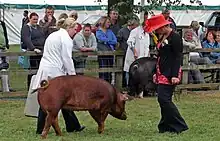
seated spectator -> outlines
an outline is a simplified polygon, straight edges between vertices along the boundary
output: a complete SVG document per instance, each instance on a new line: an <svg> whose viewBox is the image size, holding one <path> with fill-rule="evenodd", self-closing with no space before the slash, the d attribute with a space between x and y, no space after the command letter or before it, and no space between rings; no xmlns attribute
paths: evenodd
<svg viewBox="0 0 220 141"><path fill-rule="evenodd" d="M117 43L117 39L115 35L110 28L111 23L109 18L105 16L106 17L102 17L99 28L96 32L97 43L97 47L98 51L114 51ZM102 68L113 67L114 58L115 57L111 55L105 56L100 55L99 57L98 55L99 68ZM112 79L112 73L110 72L104 72L99 73L99 78L103 79L111 83Z"/></svg>
<svg viewBox="0 0 220 141"><path fill-rule="evenodd" d="M211 31L210 30L207 34L206 39L202 44L203 48L219 48L220 46L219 46L217 41L214 39L216 38L214 33ZM209 58L214 64L217 63L219 64L220 62L220 53L216 52L213 52L209 53L204 53L204 56L210 57Z"/></svg>
<svg viewBox="0 0 220 141"><path fill-rule="evenodd" d="M219 47L220 45L220 31L218 31L216 32L216 36L215 40L218 44Z"/></svg>
<svg viewBox="0 0 220 141"><path fill-rule="evenodd" d="M73 51L79 51L83 52L92 51L96 51L97 49L97 43L95 35L91 32L91 25L89 24L85 24L82 30L75 35L73 39L73 45L74 43ZM81 56L79 57L73 57L74 65L76 69L76 71L80 71L80 73L76 73L82 75L84 74L83 71L85 67L86 61L87 56Z"/></svg>
<svg viewBox="0 0 220 141"><path fill-rule="evenodd" d="M193 35L193 30L191 29L186 29L185 33L184 31L183 40L183 45L189 47L190 49L201 48L202 48L201 45L200 41L194 36ZM201 70L190 70L189 73L189 83L205 83L204 77L203 76L201 72L199 71ZM197 52L190 52L190 65L193 66L194 66L199 63L196 62L200 59L204 59L202 58L201 58L199 53Z"/></svg>
<svg viewBox="0 0 220 141"><path fill-rule="evenodd" d="M54 16L54 8L51 6L47 6L45 11L45 15L44 18L39 21L39 24L43 29L45 36L47 37L53 32L57 30L56 27L56 18Z"/></svg>
<svg viewBox="0 0 220 141"><path fill-rule="evenodd" d="M31 12L29 19L31 20L25 25L24 25L21 31L21 47L23 50L34 51L37 53L41 53L43 51L43 47L45 42L45 35L42 27L37 24L38 22L39 17L38 14L33 12L32 14ZM39 65L42 55L39 55L35 56L30 56L29 59L30 66L29 68L30 70L34 69L38 69ZM28 89L29 91L29 87L30 85L31 79L34 74L29 74L27 79L27 83Z"/></svg>
<svg viewBox="0 0 220 141"><path fill-rule="evenodd" d="M73 12L72 10L69 16L69 17L74 18L77 22L78 16L78 15L77 11L74 10ZM79 32L83 29L82 28L81 24L77 23L78 26L77 31L78 32Z"/></svg>

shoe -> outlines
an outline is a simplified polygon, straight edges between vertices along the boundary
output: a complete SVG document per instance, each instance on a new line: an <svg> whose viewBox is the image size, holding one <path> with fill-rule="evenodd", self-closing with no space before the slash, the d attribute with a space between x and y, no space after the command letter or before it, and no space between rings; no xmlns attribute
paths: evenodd
<svg viewBox="0 0 220 141"><path fill-rule="evenodd" d="M85 129L85 126L82 126L78 129L74 130L74 132L80 132Z"/></svg>

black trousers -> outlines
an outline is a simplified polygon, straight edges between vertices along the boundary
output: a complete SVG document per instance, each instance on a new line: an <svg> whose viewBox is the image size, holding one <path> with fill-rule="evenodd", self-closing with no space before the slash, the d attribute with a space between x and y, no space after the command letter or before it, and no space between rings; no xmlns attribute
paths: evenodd
<svg viewBox="0 0 220 141"><path fill-rule="evenodd" d="M72 132L76 130L78 130L82 127L81 126L74 112L70 110L63 109L61 110L65 121L66 129L67 132ZM40 107L39 109L38 118L37 125L37 129L36 133L39 134L41 134L43 130L45 124L45 120L47 115L45 112L44 113Z"/></svg>
<svg viewBox="0 0 220 141"><path fill-rule="evenodd" d="M158 87L157 91L158 93L158 100L161 110L161 119L158 126L159 130L160 133L167 132L182 133L180 132L184 131L188 129L188 127L186 123L180 114L177 108L173 102L172 101L172 97L175 86L169 85L165 85L159 84Z"/></svg>
<svg viewBox="0 0 220 141"><path fill-rule="evenodd" d="M40 64L40 61L42 57L42 55L38 55L40 56L30 56L29 59L30 65L29 70L38 69ZM30 86L31 80L31 79L34 74L28 74L27 79L27 89L28 91Z"/></svg>
<svg viewBox="0 0 220 141"><path fill-rule="evenodd" d="M98 56L99 68L112 68L113 66L114 60L114 56ZM99 78L103 79L109 82L110 83L111 83L112 77L112 73L110 72L103 72L99 73Z"/></svg>

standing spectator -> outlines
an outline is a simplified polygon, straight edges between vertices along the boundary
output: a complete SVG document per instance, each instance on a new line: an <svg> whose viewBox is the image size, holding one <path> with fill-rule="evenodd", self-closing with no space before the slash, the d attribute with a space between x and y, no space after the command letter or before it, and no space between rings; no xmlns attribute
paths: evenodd
<svg viewBox="0 0 220 141"><path fill-rule="evenodd" d="M23 25L27 24L29 21L28 15L28 11L26 10L24 10L23 15L24 16L22 20L22 28L23 26Z"/></svg>
<svg viewBox="0 0 220 141"><path fill-rule="evenodd" d="M79 51L83 52L92 51L96 51L97 49L97 43L95 35L91 32L91 28L92 28L90 24L85 24L82 30L75 35L73 41L74 44L73 51ZM84 75L83 71L85 67L86 61L87 56L82 56L80 57L73 57L74 63L75 68L79 70L81 72L76 74Z"/></svg>
<svg viewBox="0 0 220 141"><path fill-rule="evenodd" d="M40 20L39 25L43 28L45 36L48 37L49 35L50 34L55 31L57 30L56 27L56 18L54 16L54 8L51 6L47 6L45 11L45 15L43 19Z"/></svg>
<svg viewBox="0 0 220 141"><path fill-rule="evenodd" d="M128 86L129 84L129 69L131 64L137 59L143 57L149 57L149 53L150 37L148 33L144 31L145 25L143 21L142 25L141 25L137 27L131 31L129 37L127 41L128 47L126 53L124 65L123 69L126 73L126 82ZM140 98L143 98L143 93L142 91L139 95Z"/></svg>
<svg viewBox="0 0 220 141"><path fill-rule="evenodd" d="M169 26L172 22L167 21L164 16L160 14L152 17L146 21L146 32L151 32L155 31L158 35L158 41L157 48L159 53L156 68L156 74L152 77L154 78L154 82L158 84L157 86L158 100L160 106L161 112L161 119L158 125L159 133L171 132L172 133L180 133L188 129L188 127L175 105L172 101L172 96L176 85L180 83L181 75L181 63L183 58L182 56L183 46L181 38L179 34L177 33Z"/></svg>
<svg viewBox="0 0 220 141"><path fill-rule="evenodd" d="M8 49L9 49L9 43L7 34L7 30L6 27L5 22L0 20L1 25L0 26L0 46L1 44L0 52L5 51ZM9 84L9 76L6 74L2 74L1 76L0 74L2 85L2 92L12 92L15 90L10 89ZM7 60L7 57L3 56L5 57L0 57L0 71L5 71L9 68L9 64Z"/></svg>
<svg viewBox="0 0 220 141"><path fill-rule="evenodd" d="M21 31L21 46L23 50L31 51L35 51L36 53L40 53L42 52L45 41L45 35L43 31L42 27L37 24L38 22L39 17L37 13L34 12L30 14L30 22L23 26L23 27ZM38 56L30 56L29 59L30 65L29 69L38 69L40 62L42 56L40 55L36 55ZM31 79L34 74L29 74L27 79L27 83L28 89L29 91L29 87L30 85Z"/></svg>
<svg viewBox="0 0 220 141"><path fill-rule="evenodd" d="M166 20L170 21L171 22L170 27L175 30L176 30L176 24L174 20L172 20L174 19L170 17L170 10L169 10L165 8L162 12L162 14Z"/></svg>
<svg viewBox="0 0 220 141"><path fill-rule="evenodd" d="M74 18L77 22L78 16L78 15L77 11L74 10L73 12L72 10L69 16L69 17ZM77 31L78 32L79 32L83 29L82 28L81 24L77 23L78 26Z"/></svg>
<svg viewBox="0 0 220 141"><path fill-rule="evenodd" d="M122 50L124 54L123 58L123 62L125 61L125 57L128 46L127 41L129 37L131 30L132 30L138 26L139 25L139 21L135 20L137 19L131 19L133 20L129 20L127 24L127 27L125 27L119 30L117 37L117 39L119 43L120 46L119 46L121 50ZM123 87L127 87L126 78L125 79L126 73L124 70L123 74L122 85Z"/></svg>
<svg viewBox="0 0 220 141"><path fill-rule="evenodd" d="M58 20L63 19L61 18L67 19L68 17L69 16L65 13L61 13L58 18Z"/></svg>
<svg viewBox="0 0 220 141"><path fill-rule="evenodd" d="M111 23L110 28L115 35L116 37L118 32L121 28L121 27L118 22L119 15L118 11L114 10L111 10L109 14L110 20Z"/></svg>
<svg viewBox="0 0 220 141"><path fill-rule="evenodd" d="M102 17L102 18L99 29L96 32L97 43L97 47L98 51L114 51L117 43L117 39L115 35L110 28L111 23L109 18L107 17ZM99 68L109 67L113 67L114 58L115 57L111 55L107 56L104 56L100 55L99 57L98 55ZM99 73L99 78L103 79L111 83L112 79L112 73L110 72L104 72Z"/></svg>
<svg viewBox="0 0 220 141"><path fill-rule="evenodd" d="M48 80L57 77L65 75L75 75L75 70L74 65L72 59L72 54L73 44L72 37L75 35L77 26L74 19L72 18L68 18L66 19L62 19L58 21L61 25L59 30L50 34L46 40L42 59L35 79L33 85L32 89L36 89L36 88L40 87L40 82L45 79ZM75 114L72 110L65 109L61 109L65 121L67 133L68 132L81 131L86 127L80 125L80 124ZM40 107L39 110L37 125L37 129L36 133L38 134L42 134L47 114Z"/></svg>

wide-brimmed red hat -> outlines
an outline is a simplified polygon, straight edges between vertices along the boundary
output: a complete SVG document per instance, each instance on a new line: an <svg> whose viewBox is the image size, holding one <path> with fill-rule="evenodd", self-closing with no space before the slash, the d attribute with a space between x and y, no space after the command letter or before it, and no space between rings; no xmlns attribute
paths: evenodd
<svg viewBox="0 0 220 141"><path fill-rule="evenodd" d="M145 21L145 26L146 24L145 29L146 32L151 32L156 30L164 26L173 23L165 19L163 15L161 14L160 14L158 15L153 16Z"/></svg>

